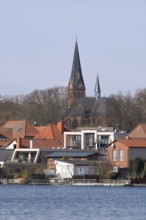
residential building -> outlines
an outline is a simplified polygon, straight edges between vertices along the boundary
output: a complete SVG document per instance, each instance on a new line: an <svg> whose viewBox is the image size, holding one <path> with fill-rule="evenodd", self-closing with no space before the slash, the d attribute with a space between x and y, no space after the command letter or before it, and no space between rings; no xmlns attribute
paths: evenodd
<svg viewBox="0 0 146 220"><path fill-rule="evenodd" d="M24 120L19 120L17 121L9 121L4 124L0 129L0 146L2 147L14 149L15 148L51 148L49 149L55 148L57 149L64 148L64 131L69 131L63 124L62 122L58 122L57 124L50 124L47 126L41 127L31 125L28 121Z"/></svg>
<svg viewBox="0 0 146 220"><path fill-rule="evenodd" d="M83 128L79 129L79 127L77 130L70 132L64 132L64 147L67 149L84 149L89 150L94 149L98 150L99 153L104 154L106 153L106 145L114 141L115 133L112 127L96 127L92 128Z"/></svg>
<svg viewBox="0 0 146 220"><path fill-rule="evenodd" d="M142 139L120 139L114 141L108 145L107 146L107 153L109 162L110 162L115 169L118 168L130 168L130 164L136 157L140 157L145 160L146 160L146 140Z"/></svg>
<svg viewBox="0 0 146 220"><path fill-rule="evenodd" d="M99 173L99 171L100 163L103 158L96 150L61 150L59 151L55 151L47 155L48 163L47 162L48 166L47 169L45 171L46 175L53 175L60 179L69 178L73 178L77 176L78 177L82 177L86 175L90 176L93 175L98 175Z"/></svg>
<svg viewBox="0 0 146 220"><path fill-rule="evenodd" d="M55 175L57 178L62 179L67 179L80 178L78 177L84 178L88 176L89 177L97 176L99 173L97 166L97 164L95 167L95 163L94 161L86 160L69 160L63 161L59 160L49 161L48 169L46 171L45 169L46 175Z"/></svg>

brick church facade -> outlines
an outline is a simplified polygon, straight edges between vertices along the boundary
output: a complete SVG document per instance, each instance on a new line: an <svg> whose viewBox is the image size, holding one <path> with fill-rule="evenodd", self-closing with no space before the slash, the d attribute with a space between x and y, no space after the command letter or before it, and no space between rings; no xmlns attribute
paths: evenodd
<svg viewBox="0 0 146 220"><path fill-rule="evenodd" d="M74 129L78 127L96 127L101 126L105 127L107 125L106 120L106 106L107 100L105 97L101 97L101 93L99 79L98 74L95 84L94 97L87 97L86 94L86 89L83 78L80 60L78 47L78 43L76 41L73 59L71 74L69 80L67 90L68 94L67 103L67 109L66 124L69 128Z"/></svg>

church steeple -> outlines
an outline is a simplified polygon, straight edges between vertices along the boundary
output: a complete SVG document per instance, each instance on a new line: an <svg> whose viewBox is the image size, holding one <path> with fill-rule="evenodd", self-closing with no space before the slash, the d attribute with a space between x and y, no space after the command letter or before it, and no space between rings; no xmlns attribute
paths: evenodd
<svg viewBox="0 0 146 220"><path fill-rule="evenodd" d="M94 89L95 95L96 100L97 99L101 97L101 92L99 80L98 73L97 76L95 87L95 91Z"/></svg>
<svg viewBox="0 0 146 220"><path fill-rule="evenodd" d="M81 67L79 54L78 45L77 41L76 40L74 52L73 61L72 67L71 74L68 85L68 108L70 108L76 99L80 98L81 97L85 97L85 86L83 78L82 73Z"/></svg>

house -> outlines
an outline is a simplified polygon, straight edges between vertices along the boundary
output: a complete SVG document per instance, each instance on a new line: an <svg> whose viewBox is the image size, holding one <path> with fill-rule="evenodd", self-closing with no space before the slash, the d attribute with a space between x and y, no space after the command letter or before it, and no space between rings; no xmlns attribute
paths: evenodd
<svg viewBox="0 0 146 220"><path fill-rule="evenodd" d="M145 160L146 160L146 140L142 139L120 139L114 141L108 145L107 146L107 153L109 162L110 162L115 169L118 168L130 168L130 162L134 160L136 157L140 157Z"/></svg>
<svg viewBox="0 0 146 220"><path fill-rule="evenodd" d="M3 157L4 153L3 153L5 150L5 156L4 158L7 158L0 161L1 166L6 167L4 168L8 171L6 172L9 173L13 174L18 173L18 175L21 171L26 170L30 174L43 174L44 169L48 168L47 167L47 158L46 156L50 153L52 153L52 149L42 149L36 148L38 149L24 148L17 148L13 150L11 149L4 149L2 153L0 148L0 160L2 156ZM9 155L9 158L8 156L6 157L6 155ZM10 154L11 151L11 156Z"/></svg>
<svg viewBox="0 0 146 220"><path fill-rule="evenodd" d="M80 164L80 169L78 171L80 170L80 174L89 174L89 172L85 172L84 168L90 166L94 161L99 162L102 156L96 151L88 150L90 151L84 150L70 150L48 149L30 148L24 148L26 149L21 148L19 149L14 149L11 155L7 160L3 161L5 163L1 164L6 166L8 171L14 173L15 173L23 169L28 170L30 174L31 172L36 173L43 173L44 169L48 176L48 174L58 175L63 166L68 167L72 167L74 176L77 172L77 171L75 173L75 167ZM64 178L70 178L64 169L64 172L65 173L58 177L62 179L64 174ZM10 150L5 149L4 148L5 152L9 152ZM85 167L83 168L81 170L81 166ZM58 161L58 163L56 162L54 161ZM90 173L91 175L91 171L90 169ZM54 166L55 163L55 168ZM60 168L58 167L61 166Z"/></svg>
<svg viewBox="0 0 146 220"><path fill-rule="evenodd" d="M23 120L17 121L9 121L4 124L1 129L1 137L0 142L1 146L5 146L6 148L10 148L10 144L12 148L12 143L11 142L15 140L16 143L13 147L14 148L54 148L59 149L64 147L64 131L70 131L65 127L64 127L62 122L58 122L57 124L50 124L47 126L33 126L27 121ZM8 134L6 137L6 130Z"/></svg>
<svg viewBox="0 0 146 220"><path fill-rule="evenodd" d="M98 170L94 168L98 168L97 167L97 165L96 166L95 165L94 161L84 160L71 160L63 161L59 160L49 161L48 169L46 170L45 171L47 175L55 175L57 178L62 179L71 179L76 177L80 178L79 177L91 176L100 174L99 173Z"/></svg>
<svg viewBox="0 0 146 220"><path fill-rule="evenodd" d="M25 143L24 146L28 145L30 143L30 139L34 138L35 136L38 132L38 130L27 121L25 120L16 120L14 121L7 121L4 125L0 127L0 147L2 147L8 149L14 149L20 146L20 138L21 140L23 139Z"/></svg>
<svg viewBox="0 0 146 220"><path fill-rule="evenodd" d="M40 151L39 149L27 149L21 148L19 149L15 149L12 156L11 161L11 162L18 163L16 162L20 163L20 162L24 163L28 162L26 163L36 163L39 155Z"/></svg>
<svg viewBox="0 0 146 220"><path fill-rule="evenodd" d="M94 127L92 128L79 128L74 131L68 132L64 132L64 147L67 149L80 149L89 150L94 149L98 150L99 153L104 154L105 154L106 145L114 141L114 136L115 134L112 127Z"/></svg>
<svg viewBox="0 0 146 220"><path fill-rule="evenodd" d="M97 175L99 174L98 165L101 161L101 158L104 158L95 150L59 150L61 151L56 151L51 153L47 155L48 163L47 161L48 167L45 171L46 175L53 175L60 179L69 178L73 178L77 176L78 177L82 177L86 175L90 176L93 175Z"/></svg>

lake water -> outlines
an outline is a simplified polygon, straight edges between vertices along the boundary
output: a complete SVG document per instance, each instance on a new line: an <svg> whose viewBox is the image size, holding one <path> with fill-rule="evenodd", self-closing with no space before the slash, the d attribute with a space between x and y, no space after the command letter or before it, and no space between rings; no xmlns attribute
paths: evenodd
<svg viewBox="0 0 146 220"><path fill-rule="evenodd" d="M146 220L146 187L110 187L88 186L49 186L45 185L41 186L21 185L0 185L0 220L27 220L31 219L38 220L86 220L97 220L95 219L104 220Z"/></svg>

